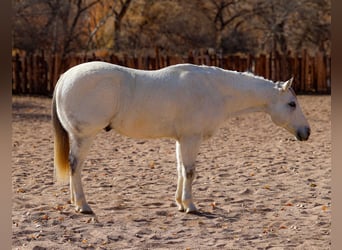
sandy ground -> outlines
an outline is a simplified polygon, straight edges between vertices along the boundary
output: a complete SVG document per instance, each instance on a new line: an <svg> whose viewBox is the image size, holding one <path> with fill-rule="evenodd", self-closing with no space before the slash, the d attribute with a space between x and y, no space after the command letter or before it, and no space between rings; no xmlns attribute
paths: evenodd
<svg viewBox="0 0 342 250"><path fill-rule="evenodd" d="M198 175L194 183L194 199L200 214L186 214L177 211L174 200L176 181L175 142L171 140L135 140L120 136L113 131L100 133L93 145L83 170L83 182L87 198L96 215L85 215L74 212L74 208L68 204L69 194L68 185L55 185L53 175L53 146L50 111L51 100L47 98L13 97L13 149L12 153L13 221L12 249L294 249L329 249L331 225L331 96L299 96L299 100L312 128L312 136L308 142L297 142L288 132L275 126L266 114L258 113L246 115L227 121L214 137L202 145L197 164Z"/></svg>

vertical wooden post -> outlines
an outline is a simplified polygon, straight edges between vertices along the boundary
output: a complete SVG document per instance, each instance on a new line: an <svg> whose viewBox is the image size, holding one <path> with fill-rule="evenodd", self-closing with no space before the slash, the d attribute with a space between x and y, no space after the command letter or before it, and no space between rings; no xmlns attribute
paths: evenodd
<svg viewBox="0 0 342 250"><path fill-rule="evenodd" d="M47 62L48 66L47 64L48 70L48 93L51 94L53 93L54 89L54 82L53 84L54 78L54 55L52 55L50 54L48 58L48 64Z"/></svg>
<svg viewBox="0 0 342 250"><path fill-rule="evenodd" d="M301 65L301 70L300 68L301 76L301 85L300 90L301 92L306 90L306 86L307 78L306 80L307 69L306 64L307 66L307 52L306 50L302 50Z"/></svg>
<svg viewBox="0 0 342 250"><path fill-rule="evenodd" d="M299 72L301 72L298 69L299 65L299 61L297 53L293 58L292 73L294 77L294 81L293 88L295 91L296 92L298 92L298 90L300 87L301 80Z"/></svg>
<svg viewBox="0 0 342 250"><path fill-rule="evenodd" d="M41 94L47 95L45 94L47 94L49 90L48 85L48 68L45 53L44 49L42 52L40 66L41 72L40 70L41 78Z"/></svg>
<svg viewBox="0 0 342 250"><path fill-rule="evenodd" d="M22 69L20 59L18 52L17 52L12 60L12 78L13 76L12 83L12 89L14 92L15 93L21 93L22 91L22 81L20 76L20 72L22 72Z"/></svg>
<svg viewBox="0 0 342 250"><path fill-rule="evenodd" d="M316 65L317 71L316 69L317 87L317 91L320 93L325 93L328 91L327 87L327 83L326 78L327 80L326 73L326 68L327 68L325 64L324 56L322 52L318 52L316 55Z"/></svg>
<svg viewBox="0 0 342 250"><path fill-rule="evenodd" d="M155 69L160 69L160 60L159 49L156 45L155 50Z"/></svg>
<svg viewBox="0 0 342 250"><path fill-rule="evenodd" d="M268 59L266 54L261 54L260 57L261 61L259 63L259 69L261 73L260 73L262 77L268 78L269 74L268 73Z"/></svg>
<svg viewBox="0 0 342 250"><path fill-rule="evenodd" d="M54 66L55 70L54 68L54 82L53 80L54 88L61 74L62 73L60 68L61 62L61 55L58 53L56 53L54 59L55 59L54 62L55 60Z"/></svg>

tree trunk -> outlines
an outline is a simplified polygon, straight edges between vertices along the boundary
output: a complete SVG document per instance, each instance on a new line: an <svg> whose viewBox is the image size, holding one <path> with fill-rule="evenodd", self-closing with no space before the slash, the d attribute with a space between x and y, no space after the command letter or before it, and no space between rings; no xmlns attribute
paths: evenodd
<svg viewBox="0 0 342 250"><path fill-rule="evenodd" d="M117 11L114 9L113 8L114 18L114 38L113 36L114 44L114 50L117 51L120 49L121 45L121 27L122 21L128 9L131 2L131 0L126 0L124 1L120 1L120 2L122 5L119 11Z"/></svg>
<svg viewBox="0 0 342 250"><path fill-rule="evenodd" d="M115 18L114 25L114 51L118 51L120 50L120 46L121 30L121 20L120 20L117 18Z"/></svg>

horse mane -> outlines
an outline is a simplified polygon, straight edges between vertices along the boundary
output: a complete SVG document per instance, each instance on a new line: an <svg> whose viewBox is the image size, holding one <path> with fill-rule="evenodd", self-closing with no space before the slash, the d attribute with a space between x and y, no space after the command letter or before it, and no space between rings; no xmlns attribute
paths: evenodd
<svg viewBox="0 0 342 250"><path fill-rule="evenodd" d="M253 73L249 71L244 71L246 72L241 72L241 74L251 78L257 79L269 82L275 84L275 82L273 82L273 81L263 77L263 76L256 75Z"/></svg>
<svg viewBox="0 0 342 250"><path fill-rule="evenodd" d="M215 66L211 66L203 64L201 65L196 65L187 63L183 63L185 64L172 65L168 67L174 67L180 69L187 70L190 68L194 69L197 67L195 66L200 66L201 69L207 69L223 71L229 71L234 74L239 75L241 75L258 80L259 80L275 85L278 83L276 82L275 82L262 76L256 75L253 72L249 71L239 72L241 71L229 70L223 69L219 67Z"/></svg>
<svg viewBox="0 0 342 250"><path fill-rule="evenodd" d="M279 81L275 82L271 80L265 78L261 76L256 75L249 71L245 71L247 72L242 72L241 74L257 79L264 80L264 81L272 83L276 85L280 82ZM292 86L291 88L290 86L289 90L295 97L296 95L296 94Z"/></svg>

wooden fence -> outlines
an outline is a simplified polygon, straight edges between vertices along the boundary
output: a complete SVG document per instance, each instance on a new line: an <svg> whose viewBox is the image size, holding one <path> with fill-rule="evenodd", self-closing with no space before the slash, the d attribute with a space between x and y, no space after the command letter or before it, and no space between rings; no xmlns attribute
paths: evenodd
<svg viewBox="0 0 342 250"><path fill-rule="evenodd" d="M60 55L56 54L47 54L43 51L33 54L28 55L18 52L13 55L12 60L12 90L13 94L20 94L43 95L51 96L55 85L61 73L72 66L89 61L99 60L139 69L153 70L180 63L187 63L202 64L221 67L221 68L240 71L249 71L253 73L275 81L285 81L294 75L294 88L297 93L307 94L311 93L326 94L331 94L331 80L330 76L331 62L331 57L320 53L314 55L310 55L304 50L299 54L293 55L289 52L287 55L273 54L268 55L262 54L257 56L247 55L219 55L213 51L203 50L191 51L188 55L184 56L170 55L161 55L157 49L153 56L139 56L133 57L125 55L120 56L113 54L99 55L95 53L84 55L73 55L66 58L62 61Z"/></svg>

